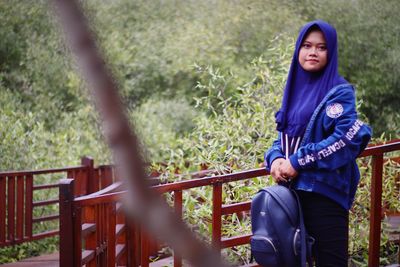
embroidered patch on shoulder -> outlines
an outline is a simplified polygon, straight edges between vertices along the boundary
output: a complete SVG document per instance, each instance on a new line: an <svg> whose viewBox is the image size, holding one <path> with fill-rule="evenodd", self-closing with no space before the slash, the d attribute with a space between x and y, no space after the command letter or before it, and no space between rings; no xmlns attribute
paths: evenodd
<svg viewBox="0 0 400 267"><path fill-rule="evenodd" d="M331 118L336 118L340 117L343 113L343 109L344 110L342 105L338 103L333 103L329 105L328 105L326 109L326 114Z"/></svg>

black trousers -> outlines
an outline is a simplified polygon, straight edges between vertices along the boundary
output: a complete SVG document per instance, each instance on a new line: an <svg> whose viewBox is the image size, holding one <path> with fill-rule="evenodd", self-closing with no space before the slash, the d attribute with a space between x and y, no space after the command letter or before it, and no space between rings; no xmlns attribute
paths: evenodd
<svg viewBox="0 0 400 267"><path fill-rule="evenodd" d="M315 261L317 267L348 267L348 227L349 221L348 216L348 211L332 200L322 195L317 193L301 191L297 191L301 203L304 216L305 227L306 227L308 234L315 238L315 243L313 247L313 254Z"/></svg>

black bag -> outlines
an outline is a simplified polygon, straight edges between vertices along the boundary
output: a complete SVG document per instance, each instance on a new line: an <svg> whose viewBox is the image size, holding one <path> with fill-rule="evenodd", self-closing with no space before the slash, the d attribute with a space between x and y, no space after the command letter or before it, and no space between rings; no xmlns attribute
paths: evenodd
<svg viewBox="0 0 400 267"><path fill-rule="evenodd" d="M251 210L252 236L250 240L252 256L260 266L271 267L281 267L306 266L306 260L310 266L312 266L311 253L311 247L314 242L313 238L307 235L304 225L301 207L296 193L292 190L284 186L279 185L275 185L260 190L254 197L251 204Z"/></svg>

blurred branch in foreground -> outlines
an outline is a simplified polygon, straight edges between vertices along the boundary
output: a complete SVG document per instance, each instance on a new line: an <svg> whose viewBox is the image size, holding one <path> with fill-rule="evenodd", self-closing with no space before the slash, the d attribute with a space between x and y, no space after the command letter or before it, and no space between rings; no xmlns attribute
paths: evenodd
<svg viewBox="0 0 400 267"><path fill-rule="evenodd" d="M119 176L123 178L129 192L126 199L124 199L127 213L142 225L151 233L159 238L168 242L171 247L195 266L213 267L224 265L218 253L212 250L199 240L183 222L175 216L170 207L154 192L150 190L145 178L145 172L137 138L129 123L120 97L117 90L117 86L97 47L81 8L75 0L53 0L55 7L72 53L75 57L80 71L88 86L101 117L104 133L112 152L114 160L118 170Z"/></svg>

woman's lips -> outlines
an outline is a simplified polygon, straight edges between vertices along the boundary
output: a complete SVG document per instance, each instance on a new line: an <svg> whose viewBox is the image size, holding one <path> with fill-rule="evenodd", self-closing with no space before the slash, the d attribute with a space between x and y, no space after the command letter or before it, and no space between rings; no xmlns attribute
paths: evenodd
<svg viewBox="0 0 400 267"><path fill-rule="evenodd" d="M313 60L306 60L306 62L311 62L318 63L320 61L316 60L312 59Z"/></svg>

